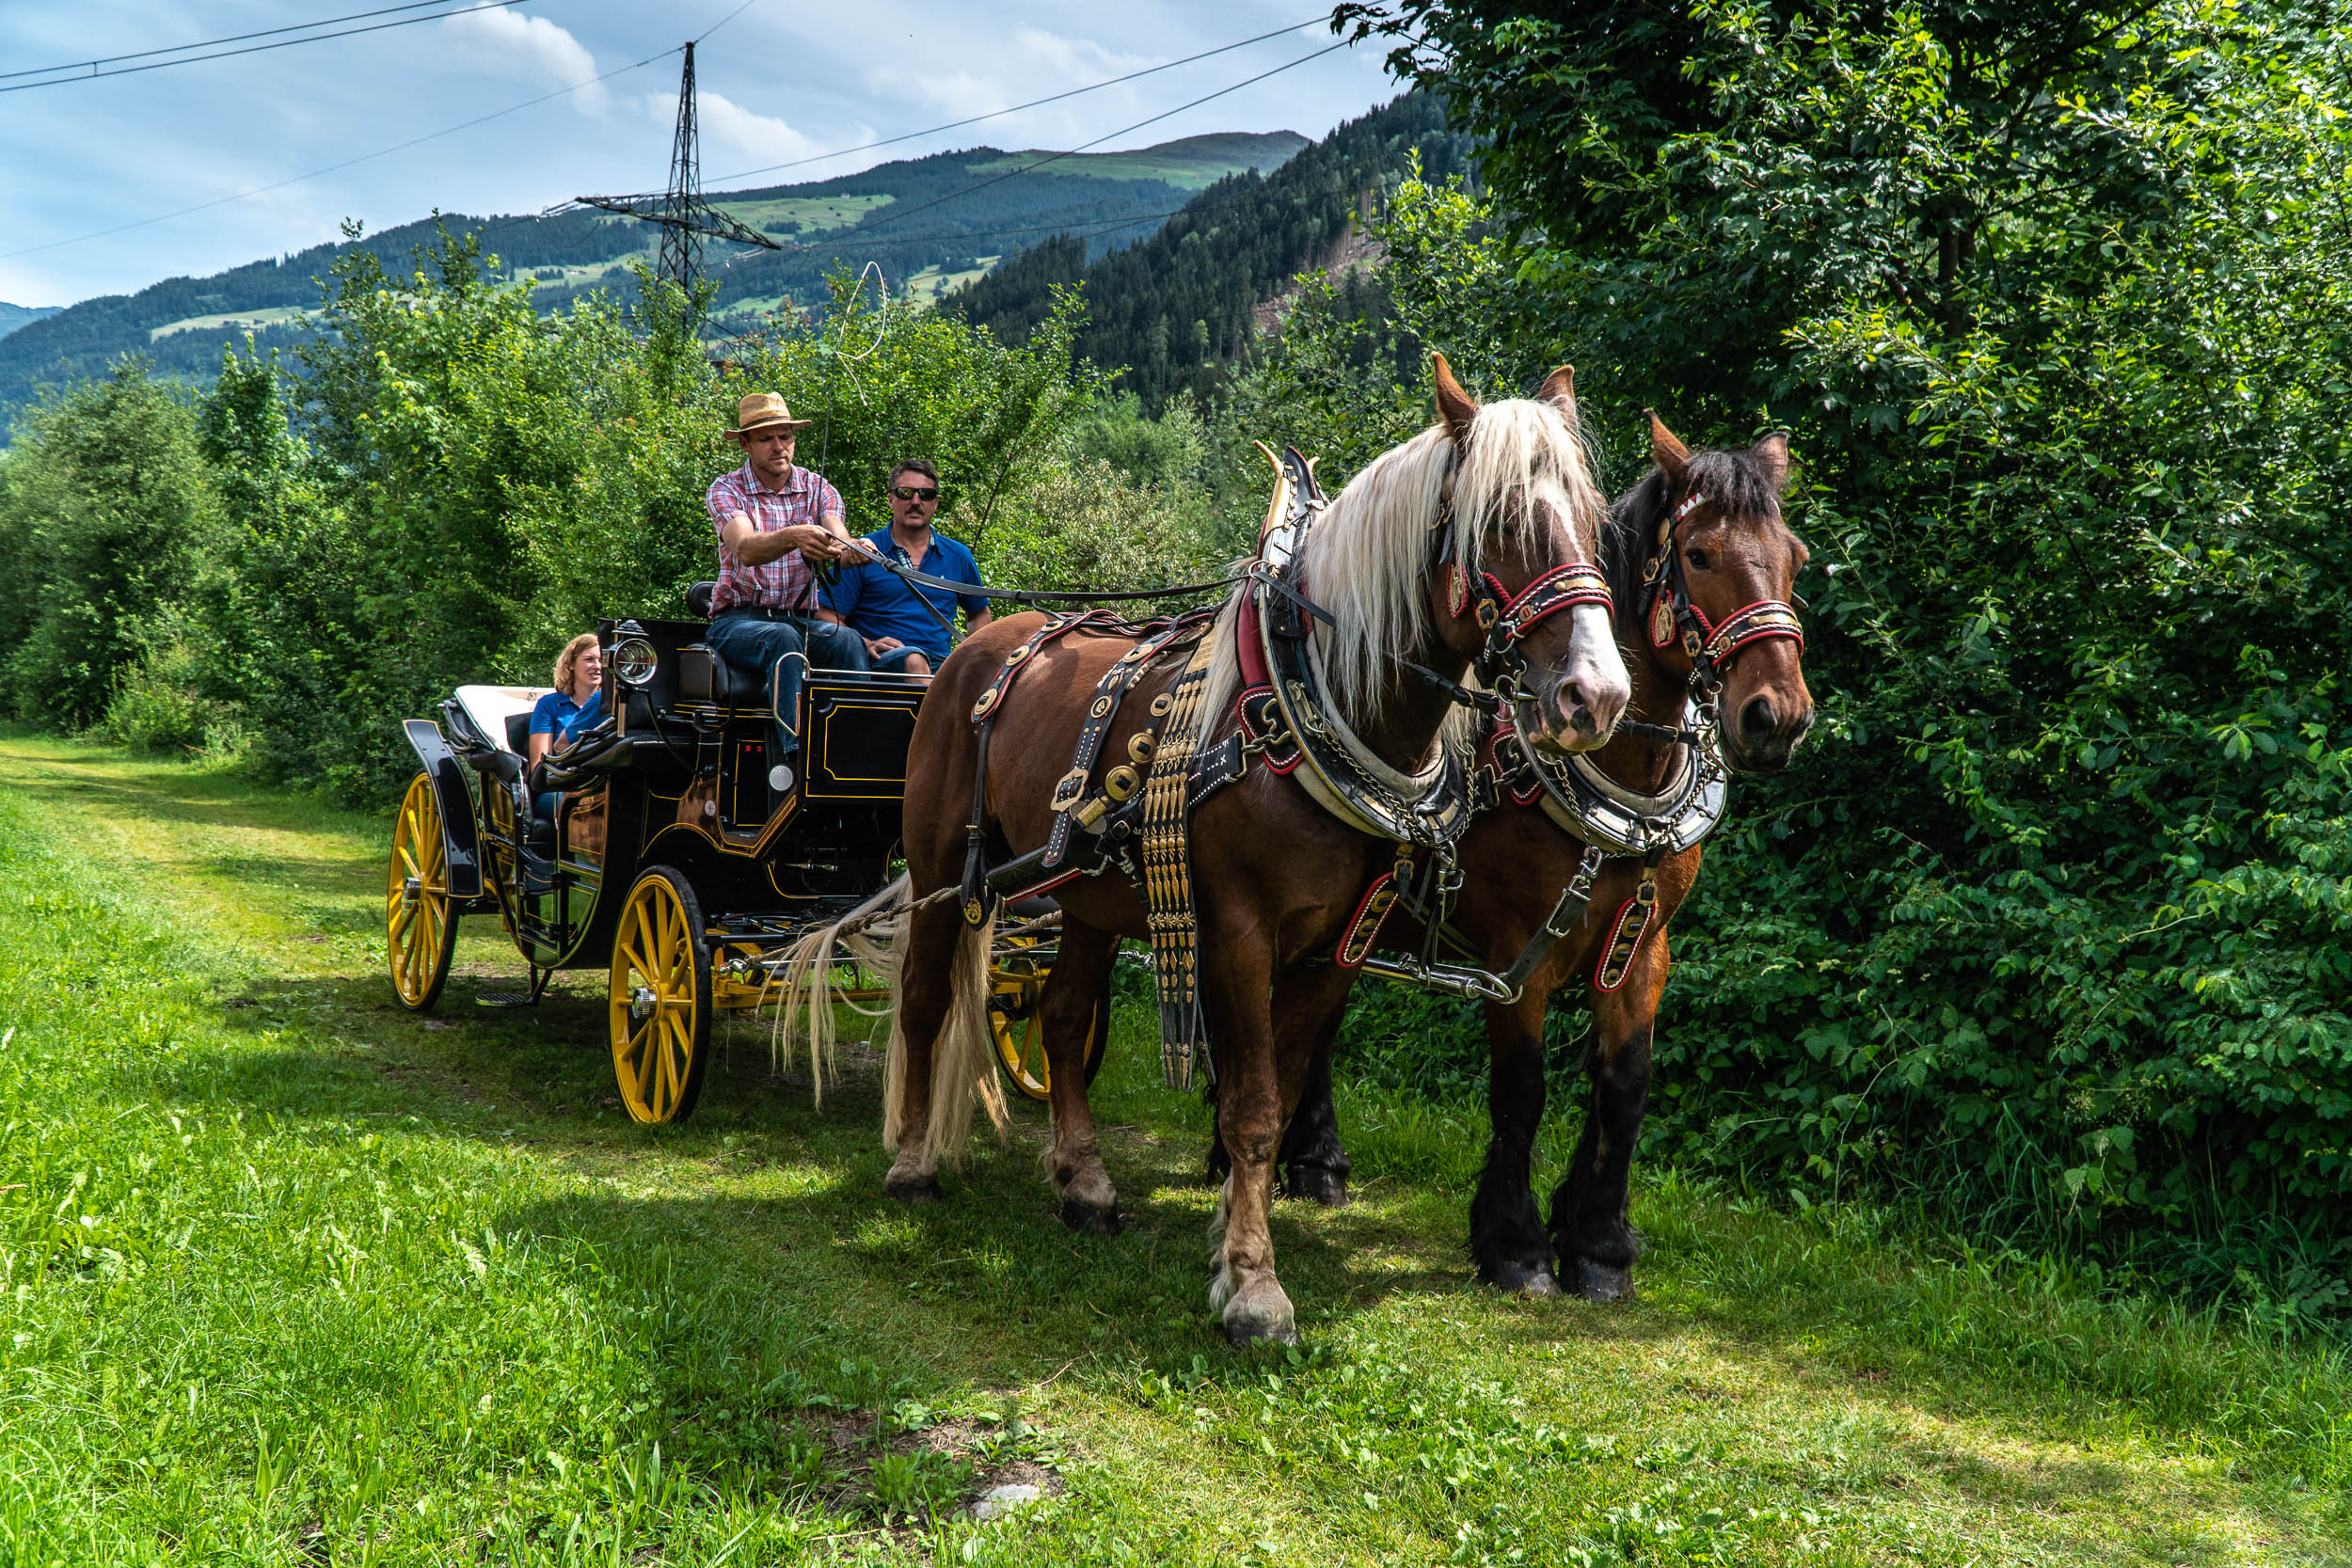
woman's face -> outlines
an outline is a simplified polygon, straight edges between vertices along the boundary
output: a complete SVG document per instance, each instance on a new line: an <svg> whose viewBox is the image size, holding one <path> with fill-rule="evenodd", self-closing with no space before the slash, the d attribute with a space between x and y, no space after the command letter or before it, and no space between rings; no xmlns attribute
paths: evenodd
<svg viewBox="0 0 2352 1568"><path fill-rule="evenodd" d="M603 673L604 654L599 646L590 646L576 657L572 694L576 700L584 701L587 694L600 686Z"/></svg>

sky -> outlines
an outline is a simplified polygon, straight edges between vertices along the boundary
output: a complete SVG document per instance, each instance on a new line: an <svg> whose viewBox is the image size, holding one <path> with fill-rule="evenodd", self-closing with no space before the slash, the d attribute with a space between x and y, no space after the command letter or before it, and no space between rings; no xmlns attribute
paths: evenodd
<svg viewBox="0 0 2352 1568"><path fill-rule="evenodd" d="M866 0L820 7L788 0L543 0L228 58L95 79L56 81L26 71L374 10L396 0L8 0L0 6L0 302L55 307L332 241L347 216L380 230L442 211L480 214L532 212L580 195L652 191L665 185L678 87L677 44L695 36L705 187L730 188L728 176L980 115L1304 23L1263 42L999 119L740 181L752 185L829 178L890 159L982 144L1011 149L1076 147L1332 44L1314 0ZM1215 131L1294 130L1311 138L1394 95L1376 45L1345 48L1101 144L1105 151ZM403 150L317 172L615 71L609 79Z"/></svg>

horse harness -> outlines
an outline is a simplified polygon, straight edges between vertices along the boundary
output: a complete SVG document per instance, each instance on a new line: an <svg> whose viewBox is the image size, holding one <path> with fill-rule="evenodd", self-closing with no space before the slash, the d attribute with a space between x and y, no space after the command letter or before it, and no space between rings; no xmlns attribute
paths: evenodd
<svg viewBox="0 0 2352 1568"><path fill-rule="evenodd" d="M1397 861L1362 895L1332 955L1350 968L1369 959L1381 923L1422 861L1438 886L1460 887L1452 849L1478 810L1470 759L1460 748L1441 743L1428 765L1410 775L1391 768L1353 733L1324 694L1327 684L1310 642L1311 621L1337 622L1303 591L1299 546L1327 503L1306 460L1293 448L1279 457L1264 447L1278 479L1237 612L1235 633L1242 677L1234 729L1208 745L1220 717L1199 710L1212 652L1213 610L1136 624L1101 610L1053 617L1012 651L969 714L979 736L961 900L967 922L984 924L994 900L1040 895L1079 876L1120 871L1144 890L1161 1003L1164 1066L1171 1084L1187 1087L1203 1026L1199 1002L1197 931L1186 848L1187 819L1202 801L1261 759L1271 771L1297 778L1309 796L1346 825L1398 845ZM1055 823L1042 848L988 868L985 788L989 731L1015 681L1050 642L1078 633L1121 637L1134 644L1099 679L1071 764L1054 790ZM1548 616L1581 603L1610 604L1605 577L1581 562L1553 569L1513 596L1474 562L1456 559L1450 497L1432 526L1431 568L1446 572L1452 613L1471 613L1486 638L1475 666L1487 689L1467 688L1407 659L1399 662L1454 700L1495 715L1515 694L1528 663L1519 643ZM1127 758L1104 771L1100 790L1089 790L1107 734L1125 697L1160 660L1188 654L1184 673L1151 704L1152 724L1129 737Z"/></svg>
<svg viewBox="0 0 2352 1568"><path fill-rule="evenodd" d="M1793 607L1779 600L1757 600L1713 625L1691 598L1680 558L1677 529L1709 499L1695 489L1661 519L1643 571L1644 621L1654 650L1680 645L1692 665L1680 723L1672 728L1625 720L1619 729L1677 746L1681 764L1660 791L1645 795L1618 784L1584 753L1556 759L1534 751L1512 715L1502 717L1484 743L1474 787L1482 811L1506 795L1519 805L1537 803L1556 827L1586 845L1579 864L1545 922L1502 975L1439 960L1440 942L1474 958L1473 946L1448 924L1460 879L1431 871L1399 896L1425 931L1422 951L1414 959L1372 958L1364 967L1386 977L1510 1005L1551 948L1578 927L1589 908L1593 884L1609 858L1640 857L1642 880L1613 919L1592 978L1599 991L1619 990L1656 917L1656 870L1664 859L1701 843L1721 820L1726 805L1728 769L1721 754L1716 703L1728 664L1749 643L1781 637L1804 643L1802 622Z"/></svg>

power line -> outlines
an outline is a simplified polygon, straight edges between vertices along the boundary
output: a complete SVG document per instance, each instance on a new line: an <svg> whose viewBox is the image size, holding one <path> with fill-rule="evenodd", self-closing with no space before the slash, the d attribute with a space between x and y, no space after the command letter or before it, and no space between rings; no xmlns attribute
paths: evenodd
<svg viewBox="0 0 2352 1568"><path fill-rule="evenodd" d="M1300 30L1322 18L1318 17L1188 56L1017 105L933 127L779 164L717 177L716 181L724 182L792 168L923 137L1028 110L1185 65Z"/></svg>
<svg viewBox="0 0 2352 1568"><path fill-rule="evenodd" d="M58 76L47 81L19 82L0 87L0 93L11 92L149 71L174 66L219 59L404 26L466 13L531 3L532 0L481 0L477 4L358 27L199 55L102 71L93 69L87 75Z"/></svg>
<svg viewBox="0 0 2352 1568"><path fill-rule="evenodd" d="M304 31L409 10L448 4L451 0L407 0L407 3L314 22L250 32L168 48L151 50L56 66L0 72L0 81L32 75L55 75L128 60L150 58L158 55L179 54L291 32Z"/></svg>
<svg viewBox="0 0 2352 1568"><path fill-rule="evenodd" d="M698 44L730 23L755 3L755 0L742 0L736 8L693 40Z"/></svg>
<svg viewBox="0 0 2352 1568"><path fill-rule="evenodd" d="M310 180L430 142L550 101L644 67L680 52L675 48L511 106L429 134L303 174L196 205L98 231L0 253L0 261L81 243L200 212Z"/></svg>

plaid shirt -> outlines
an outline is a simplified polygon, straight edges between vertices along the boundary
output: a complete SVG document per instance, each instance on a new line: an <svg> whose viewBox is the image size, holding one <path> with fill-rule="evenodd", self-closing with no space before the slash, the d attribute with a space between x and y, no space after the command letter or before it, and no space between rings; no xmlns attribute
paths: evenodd
<svg viewBox="0 0 2352 1568"><path fill-rule="evenodd" d="M844 506L836 489L813 470L795 465L783 490L766 488L749 463L713 482L707 494L707 510L720 541L718 582L712 595L712 616L731 607L747 606L784 610L813 609L819 601L806 560L797 549L765 564L748 565L739 562L724 543L725 529L736 515L741 514L761 532L843 517Z"/></svg>

